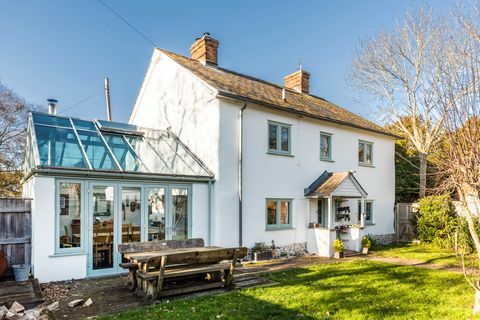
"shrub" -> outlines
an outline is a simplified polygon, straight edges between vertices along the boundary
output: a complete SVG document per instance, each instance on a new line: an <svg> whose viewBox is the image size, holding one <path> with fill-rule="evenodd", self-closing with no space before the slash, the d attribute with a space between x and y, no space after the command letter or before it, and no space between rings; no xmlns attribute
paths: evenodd
<svg viewBox="0 0 480 320"><path fill-rule="evenodd" d="M272 240L271 245L267 245L267 244L263 242L259 242L255 243L254 247L252 247L252 252L256 253L265 252L271 250L276 250L276 246L274 240Z"/></svg>
<svg viewBox="0 0 480 320"><path fill-rule="evenodd" d="M457 230L459 224L459 220L454 213L454 208L449 195L444 195L423 197L419 202L419 211L416 216L415 222L417 235L420 240L424 242L433 243L442 247L447 247L452 248L454 244L454 234Z"/></svg>
<svg viewBox="0 0 480 320"><path fill-rule="evenodd" d="M252 248L252 252L257 253L263 252L268 250L268 246L263 242L257 242L259 243L255 243L254 247Z"/></svg>
<svg viewBox="0 0 480 320"><path fill-rule="evenodd" d="M475 247L474 242L470 234L466 220L464 217L459 217L458 220L459 220L458 237L458 249L465 253L474 253L475 251ZM480 235L480 223L478 219L473 219L477 235Z"/></svg>
<svg viewBox="0 0 480 320"><path fill-rule="evenodd" d="M370 248L372 246L372 242L370 238L368 236L364 236L362 239L362 247L365 248Z"/></svg>
<svg viewBox="0 0 480 320"><path fill-rule="evenodd" d="M343 252L344 250L344 246L342 240L338 239L337 238L334 242L333 247L335 252Z"/></svg>

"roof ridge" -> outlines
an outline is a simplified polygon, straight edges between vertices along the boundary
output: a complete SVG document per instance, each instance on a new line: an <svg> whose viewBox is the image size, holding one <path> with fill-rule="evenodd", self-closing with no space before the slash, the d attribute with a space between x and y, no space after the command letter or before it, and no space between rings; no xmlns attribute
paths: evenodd
<svg viewBox="0 0 480 320"><path fill-rule="evenodd" d="M313 94L300 92L294 90L270 81L265 80L260 78L248 75L240 72L225 68L221 67L211 68L214 70L218 70L238 76L251 80L259 82L264 84L273 86L279 89L284 89L289 91L289 92L303 96L309 96L329 102L331 102L322 97ZM205 67L209 67L202 64L196 60L184 55L173 52L157 47L157 49L168 54L172 54L193 61L191 62L196 62Z"/></svg>
<svg viewBox="0 0 480 320"><path fill-rule="evenodd" d="M260 104L265 104L266 106L284 109L291 112L300 113L309 117L327 121L339 123L344 125L381 134L390 136L398 139L400 137L386 130L380 125L371 120L359 115L324 98L308 93L303 93L292 90L271 82L221 67L209 67L192 58L157 47L156 49L168 56L176 62L186 68L218 91L227 94L233 98L245 98ZM286 102L276 90L287 90L290 95Z"/></svg>

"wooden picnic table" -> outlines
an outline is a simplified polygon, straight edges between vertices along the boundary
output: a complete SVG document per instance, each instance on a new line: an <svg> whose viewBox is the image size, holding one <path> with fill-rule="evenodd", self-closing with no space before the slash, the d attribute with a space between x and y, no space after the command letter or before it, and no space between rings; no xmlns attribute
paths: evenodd
<svg viewBox="0 0 480 320"><path fill-rule="evenodd" d="M124 253L123 257L133 263L135 263L139 266L138 270L143 270L146 262L149 258L153 257L162 256L166 256L174 254L182 253L203 252L214 251L222 247L214 246L209 246L205 247L187 248L172 249L160 251L152 251L133 253Z"/></svg>
<svg viewBox="0 0 480 320"><path fill-rule="evenodd" d="M200 247L184 248L128 253L124 253L124 258L128 259L130 264L134 265L137 271L138 281L134 281L134 288L146 298L153 298L154 300L158 297L179 294L213 288L224 287L230 287L233 282L233 277L238 257L244 257L247 252L247 248L224 248L216 246L210 246L208 247ZM187 286L162 290L163 284L165 279L188 277L198 275L205 275L196 279L193 283L189 282Z"/></svg>

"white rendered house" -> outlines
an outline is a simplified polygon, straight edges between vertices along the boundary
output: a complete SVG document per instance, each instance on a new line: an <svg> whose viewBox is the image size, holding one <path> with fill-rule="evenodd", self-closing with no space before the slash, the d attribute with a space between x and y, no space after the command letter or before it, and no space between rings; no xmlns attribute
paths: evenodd
<svg viewBox="0 0 480 320"><path fill-rule="evenodd" d="M362 235L369 234L385 242L394 238L394 136L375 124L309 92L309 73L300 70L286 77L284 87L220 68L217 62L218 41L206 34L192 45L190 58L159 49L155 50L128 124L96 120L92 121L50 114L32 113L29 120L23 196L32 199L32 272L42 282L120 273L117 245L124 242L178 239L202 237L208 245L253 247L258 242L272 243L288 252L306 251L323 256L332 256L335 237L343 238L346 249L359 250Z"/></svg>
<svg viewBox="0 0 480 320"><path fill-rule="evenodd" d="M301 69L285 78L285 84L281 86L221 68L218 63L218 41L206 34L192 45L190 58L156 48L154 52L129 122L146 127L163 129L168 128L182 139L215 175L207 243L225 246L242 245L250 247L259 242L269 243L273 240L276 245L293 250L304 250L324 256L333 255L332 243L337 236L344 239L346 249L359 250L362 235L369 234L386 243L394 238L394 144L396 137L377 125L309 92L309 73Z"/></svg>

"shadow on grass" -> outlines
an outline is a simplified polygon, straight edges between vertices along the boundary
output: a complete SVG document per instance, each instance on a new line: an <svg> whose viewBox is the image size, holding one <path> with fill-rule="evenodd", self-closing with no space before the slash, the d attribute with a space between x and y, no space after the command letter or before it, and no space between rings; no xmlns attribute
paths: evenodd
<svg viewBox="0 0 480 320"><path fill-rule="evenodd" d="M438 281L431 278L430 270L425 270L412 267L365 261L338 263L304 269L298 269L283 273L280 277L274 274L268 277L275 281L279 281L283 278L288 279L278 286L301 286L310 292L302 294L309 298L307 310L313 306L321 306L325 311L316 309L316 312L326 312L331 315L337 314L341 317L348 317L348 313L362 317L382 317L387 316L408 317L436 306L431 305L431 297L437 295L437 299L444 298L443 294L447 284L449 288L458 287L460 291L465 289L465 283L462 277L448 277L448 283L440 275ZM448 316L448 309L440 310L433 311ZM341 264L349 264L346 268ZM312 308L312 313L316 313Z"/></svg>
<svg viewBox="0 0 480 320"><path fill-rule="evenodd" d="M154 305L137 309L119 314L100 318L101 319L170 319L256 319L289 319L300 318L310 320L316 319L305 314L300 310L284 308L279 304L269 302L244 293L245 292L237 290L223 294L182 299L171 301L165 300L156 302Z"/></svg>
<svg viewBox="0 0 480 320"><path fill-rule="evenodd" d="M361 319L365 318L380 319L385 317L427 319L466 319L469 315L469 293L465 293L467 287L462 276L446 272L435 271L409 266L401 266L367 260L356 260L298 268L271 273L265 276L279 284L272 286L237 290L224 294L182 299L168 302L164 300L152 306L133 310L107 319L285 319L301 318L308 319Z"/></svg>

